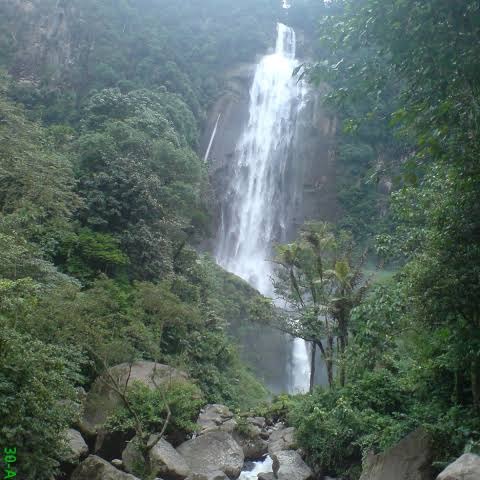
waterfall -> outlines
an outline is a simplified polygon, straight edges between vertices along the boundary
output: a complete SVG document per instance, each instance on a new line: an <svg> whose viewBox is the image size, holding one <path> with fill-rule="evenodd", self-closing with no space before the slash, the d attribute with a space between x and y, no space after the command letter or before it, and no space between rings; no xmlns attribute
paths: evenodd
<svg viewBox="0 0 480 480"><path fill-rule="evenodd" d="M229 180L227 198L223 205L216 261L226 269L243 278L265 295L273 297L272 277L273 273L271 260L273 243L285 242L294 222L293 217L298 196L298 187L291 177L291 150L297 114L302 105L303 89L291 75L298 63L295 59L296 39L294 30L279 22L277 26L277 39L274 53L263 57L257 66L250 92L249 121L237 145L234 159L234 173ZM290 391L304 391L308 386L308 356L305 342L296 338L292 348L292 372L285 372L290 378Z"/></svg>
<svg viewBox="0 0 480 480"><path fill-rule="evenodd" d="M218 115L212 134L204 157L205 164L208 160L213 143L216 135L221 114Z"/></svg>

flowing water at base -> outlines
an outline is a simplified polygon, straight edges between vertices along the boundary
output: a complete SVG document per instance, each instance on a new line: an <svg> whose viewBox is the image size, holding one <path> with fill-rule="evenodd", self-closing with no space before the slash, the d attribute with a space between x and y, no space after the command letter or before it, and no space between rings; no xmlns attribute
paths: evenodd
<svg viewBox="0 0 480 480"><path fill-rule="evenodd" d="M267 456L264 460L261 460L256 462L252 462L252 470L243 470L238 480L258 480L258 473L266 473L273 472L273 463L271 457Z"/></svg>

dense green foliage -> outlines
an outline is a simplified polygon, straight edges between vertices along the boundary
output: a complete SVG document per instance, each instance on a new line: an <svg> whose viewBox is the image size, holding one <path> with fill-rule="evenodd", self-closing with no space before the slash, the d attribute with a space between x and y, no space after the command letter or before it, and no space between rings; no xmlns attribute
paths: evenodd
<svg viewBox="0 0 480 480"><path fill-rule="evenodd" d="M167 406L170 410L171 418L166 427L166 432L177 432L192 433L197 429L196 421L200 408L205 404L202 394L197 386L187 383L173 383L163 392L158 389L151 389L144 385L140 384L133 385L129 394L129 401L132 407L137 413L144 430L153 433L161 431L168 417ZM135 429L135 423L130 413L122 406L108 421L109 429L127 432Z"/></svg>
<svg viewBox="0 0 480 480"><path fill-rule="evenodd" d="M276 266L276 277L273 283L276 297L283 300L290 307L282 311L274 308L271 301L259 297L252 307L253 312L258 320L266 322L295 337L302 338L311 345L311 360L310 391L314 387L316 350L319 349L327 372L327 379L331 388L334 384L334 371L339 372L339 380L342 386L345 382L344 356L348 343L350 327L349 323L352 309L360 303L368 286L362 271L364 255L359 257L354 251L351 237L343 231L336 232L330 224L310 222L303 227L298 240L290 244L277 246L275 260Z"/></svg>
<svg viewBox="0 0 480 480"><path fill-rule="evenodd" d="M350 342L346 354L346 386L327 392L320 390L299 400L291 411L291 420L299 429L298 440L313 463L331 473L358 479L358 463L369 450L384 450L417 426L423 426L433 436L438 467L464 451L478 448L480 425L477 417L480 406L479 382L480 334L478 298L480 288L478 270L480 255L478 229L479 181L478 158L479 42L480 7L476 1L456 2L400 0L335 1L330 16L324 17L320 28L322 52L328 52L319 64L307 67L306 74L316 83L327 79L333 86L326 103L339 112L345 128L339 134L339 172L345 174L339 195L344 207L343 225L351 227L358 241L374 242L382 258L399 262L402 270L389 282L375 287L363 303L350 313ZM377 177L386 177L393 188L388 219L372 222L380 198L375 186Z"/></svg>
<svg viewBox="0 0 480 480"><path fill-rule="evenodd" d="M1 330L5 338L1 352L8 360L2 361L2 398L4 414L15 405L23 419L10 416L17 426L2 422L0 437L3 444L14 442L19 450L44 456L42 471L38 471L37 455L24 459L22 472L26 478L48 478L57 465L62 431L71 422L72 414L57 402L67 399L75 386L88 385L105 366L141 359L157 360L187 370L197 382L204 394L204 401L223 402L236 407L248 406L265 397L266 392L241 362L226 333L225 324L238 315L236 297L244 294L244 303L257 294L217 268L209 258L199 256L186 242L190 238L189 227L199 235L202 227L192 227L189 213L194 215L205 183L200 162L173 126L157 132L168 137L157 140L149 132L147 123L141 130L133 127L138 118L112 115L109 128L97 121L97 130L83 130L72 143L73 149L57 147L50 133L59 134L26 119L22 109L2 99L1 141L5 144L1 161L2 183L0 314ZM45 434L25 436L24 430L35 428L29 422L30 415L36 416L36 428ZM147 119L157 125L164 118L152 111L155 105L151 100ZM130 140L124 131L115 138L114 128L127 129L141 138ZM49 378L34 372L47 366L53 361ZM18 375L22 376L26 388L12 388ZM34 377L38 383L34 389L28 379ZM93 126L94 114L84 117ZM108 153L102 154L100 145L106 145ZM121 172L122 167L131 168L130 173ZM17 349L18 355L9 354L10 349ZM48 390L48 396L40 395L42 389ZM125 163L117 159L123 152ZM143 109L137 100L135 109ZM182 416L176 412L182 428ZM127 152L136 141L136 148ZM112 190L105 188L111 181ZM116 214L115 205L122 211Z"/></svg>
<svg viewBox="0 0 480 480"><path fill-rule="evenodd" d="M6 27L0 37L0 61L20 76L41 78L40 87L26 83L15 86L12 94L49 122L77 121L81 118L76 107L91 90L118 87L125 91L141 88L154 88L163 84L170 92L180 94L199 120L203 116L205 107L223 87L222 75L226 69L239 62L251 61L257 52L264 50L272 43L275 26L273 19L281 14L281 4L275 0L249 0L241 2L222 0L172 2L167 0L124 0L113 2L106 0L66 0L59 2L34 0L24 7L15 2L2 2L0 14ZM40 24L39 19L47 23L49 44L31 50L32 36L39 33L31 30L31 21Z"/></svg>
<svg viewBox="0 0 480 480"><path fill-rule="evenodd" d="M81 381L79 371L81 356L72 348L64 348L53 345L47 345L27 335L18 334L14 329L5 329L2 324L0 331L0 359L2 367L0 371L0 414L2 418L0 429L0 437L6 448L17 448L19 455L22 447L22 461L17 474L26 478L45 478L43 471L52 471L62 457L63 448L61 432L68 427L74 415L78 414L70 401L75 398L74 383ZM60 398L66 402L60 403Z"/></svg>
<svg viewBox="0 0 480 480"><path fill-rule="evenodd" d="M162 428L171 409L169 428L189 433L201 402L223 402L234 408L253 409L267 393L241 361L227 334L229 323L256 316L296 334L316 343L329 369L330 388L292 398L280 397L256 410L271 421L287 420L298 428L298 443L315 469L350 480L358 479L362 457L370 451L382 451L420 425L433 436L437 467L480 445L480 169L479 165L480 41L480 6L477 0L338 0L325 3L302 0L288 14L292 24L302 26L307 39L318 16L320 42L315 46L298 43L319 61L304 68L303 75L314 84L328 83L325 105L339 118L336 158L338 198L342 212L336 229L309 224L294 243L278 247L277 293L296 310L286 320L244 282L224 272L196 247L209 235L212 199L205 167L196 152L206 110L225 86L225 73L238 62L251 61L271 43L275 20L286 16L277 0L192 0L177 2L162 0L37 0L22 3L16 0L0 4L0 66L10 73L0 77L0 444L23 452L18 474L27 479L52 479L62 458L62 434L77 415L75 387L87 387L108 366L140 359L159 361L187 371L194 383L163 393L137 387L129 398L140 419L134 426L131 411L120 409L109 422L110 428L130 432L139 426L149 433ZM363 294L363 245L374 246L380 260L397 266L396 276Z"/></svg>
<svg viewBox="0 0 480 480"><path fill-rule="evenodd" d="M271 42L278 3L270 0L240 3L233 7L230 1L190 2L69 1L43 2L3 2L0 8L0 63L13 75L0 78L0 370L0 444L16 447L23 462L18 474L27 479L51 479L62 458L62 434L80 412L72 409L76 386L87 388L106 367L138 359L155 360L187 371L195 384L159 396L159 391L135 391L131 399L147 433L161 428L166 401L172 413L168 430L189 433L201 403L220 402L235 408L250 408L268 394L242 362L227 333L228 323L248 316L248 304L257 294L250 286L221 270L208 256L199 254L194 247L209 234L210 191L205 167L195 152L206 107L222 90L224 72L236 63L251 60ZM112 421L116 428L131 431L131 418L123 410Z"/></svg>

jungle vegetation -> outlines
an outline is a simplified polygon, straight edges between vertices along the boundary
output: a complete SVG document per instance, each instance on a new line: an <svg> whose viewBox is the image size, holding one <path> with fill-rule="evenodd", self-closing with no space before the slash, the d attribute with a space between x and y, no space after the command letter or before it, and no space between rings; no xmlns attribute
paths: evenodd
<svg viewBox="0 0 480 480"><path fill-rule="evenodd" d="M326 82L330 87L323 104L338 116L336 163L341 214L337 225L308 224L295 242L277 247L278 294L295 306L295 317L281 317L282 327L316 344L329 368L329 385L295 397L282 397L265 406L267 392L239 357L225 326L232 320L279 321L268 302L242 281L221 270L198 246L211 234L212 198L208 173L196 150L206 111L224 87L224 73L241 62L252 61L271 44L281 5L275 0L187 0L180 2L144 0L47 0L0 3L0 379L0 445L16 445L24 454L18 476L49 480L58 469L62 453L62 433L77 413L71 409L80 387L88 388L104 367L138 359L155 360L189 372L202 399L285 419L297 427L298 441L311 465L350 480L358 480L363 454L382 451L421 425L435 440L435 459L438 469L464 452L480 449L480 106L480 3L476 0L334 0L320 6L301 0L291 14L292 22L307 32L303 52L311 59L296 73L315 87ZM367 250L382 265L389 265L396 273L384 281L371 280L363 267ZM183 406L177 421L188 431L199 401L184 403L192 392L180 392L171 405ZM42 36L31 28L51 15L53 29ZM146 416L145 425L158 425L158 419ZM143 409L148 393L135 399ZM130 420L119 415L117 425Z"/></svg>

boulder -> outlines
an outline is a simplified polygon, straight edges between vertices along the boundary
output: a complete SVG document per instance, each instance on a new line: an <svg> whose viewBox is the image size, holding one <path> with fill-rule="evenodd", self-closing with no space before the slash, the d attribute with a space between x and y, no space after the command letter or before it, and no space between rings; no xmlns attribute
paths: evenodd
<svg viewBox="0 0 480 480"><path fill-rule="evenodd" d="M262 429L266 423L264 417L248 417L246 425L247 428L240 431L238 424L229 408L220 404L209 404L202 409L198 418L197 423L199 426L199 436L208 432L215 431L222 431L231 434L243 449L245 458L251 460L255 460L261 458L267 451L267 445L265 438L261 438Z"/></svg>
<svg viewBox="0 0 480 480"><path fill-rule="evenodd" d="M308 480L313 478L313 472L305 463L301 457L296 451L290 450L286 450L284 451L278 451L272 455L273 463L273 471L277 480Z"/></svg>
<svg viewBox="0 0 480 480"><path fill-rule="evenodd" d="M262 430L260 434L260 437L264 440L268 441L270 437L270 432L267 430Z"/></svg>
<svg viewBox="0 0 480 480"><path fill-rule="evenodd" d="M230 433L234 432L238 425L236 420L232 418L233 419L228 420L222 424L219 428L220 431L224 431L225 432Z"/></svg>
<svg viewBox="0 0 480 480"><path fill-rule="evenodd" d="M214 471L219 470L223 472L228 476L232 478L237 478L242 470L244 459L243 449L237 443L230 434L220 431L211 431L183 443L177 448L177 452L184 457L192 472L204 474Z"/></svg>
<svg viewBox="0 0 480 480"><path fill-rule="evenodd" d="M268 442L261 437L262 430L256 425L248 423L246 430L239 431L238 429L233 432L233 437L238 444L242 447L244 454L245 460L257 460L263 457L268 451Z"/></svg>
<svg viewBox="0 0 480 480"><path fill-rule="evenodd" d="M128 442L126 447L122 453L122 457L123 469L128 472L134 474L138 474L144 471L145 467L146 461L137 445L136 445L135 438Z"/></svg>
<svg viewBox="0 0 480 480"><path fill-rule="evenodd" d="M147 460L145 460L134 440L130 441L122 454L122 458L124 467L127 472L134 474L144 471L146 462L148 462L149 470L150 474L164 477L167 480L184 480L190 473L190 469L184 458L180 455L170 443L162 438L155 443L150 451ZM152 436L149 440L150 442L155 441Z"/></svg>
<svg viewBox="0 0 480 480"><path fill-rule="evenodd" d="M266 473L259 473L257 477L258 479L259 480L276 480L275 477L274 473L270 472Z"/></svg>
<svg viewBox="0 0 480 480"><path fill-rule="evenodd" d="M234 415L226 406L218 404L209 404L202 409L199 415L197 422L199 426L199 433L200 435L209 431L220 430L230 433L235 429L237 425L234 419Z"/></svg>
<svg viewBox="0 0 480 480"><path fill-rule="evenodd" d="M268 446L268 454L272 455L277 452L287 450L291 450L295 448L295 441L294 437L295 433L295 429L292 427L286 428L282 428L273 431L269 437Z"/></svg>
<svg viewBox="0 0 480 480"><path fill-rule="evenodd" d="M364 462L362 474L359 480L431 480L432 476L431 465L432 454L430 438L423 429L417 429L411 433L395 445L385 452L377 455L369 454Z"/></svg>
<svg viewBox="0 0 480 480"><path fill-rule="evenodd" d="M118 459L113 459L110 463L116 468L122 470L124 470L124 465L122 460Z"/></svg>
<svg viewBox="0 0 480 480"><path fill-rule="evenodd" d="M90 455L75 469L70 479L71 480L139 480L138 478L117 469L106 461L95 455Z"/></svg>
<svg viewBox="0 0 480 480"><path fill-rule="evenodd" d="M260 429L264 429L266 426L266 419L263 417L248 417L247 420L247 422L251 424L260 428Z"/></svg>
<svg viewBox="0 0 480 480"><path fill-rule="evenodd" d="M80 460L87 456L89 452L88 446L80 433L76 430L72 429L68 429L65 433L66 444L68 452L65 458L64 457L64 462L70 464L78 464Z"/></svg>
<svg viewBox="0 0 480 480"><path fill-rule="evenodd" d="M172 445L162 438L155 445L151 450L149 454L150 471L155 475L159 475L163 477L167 480L184 480L190 473L190 469L185 459L176 451Z"/></svg>
<svg viewBox="0 0 480 480"><path fill-rule="evenodd" d="M460 457L439 474L437 480L480 480L480 456L471 453L469 454L465 454Z"/></svg>
<svg viewBox="0 0 480 480"><path fill-rule="evenodd" d="M107 418L116 408L122 405L122 401L119 395L111 387L111 377L120 388L125 388L126 384L131 385L135 382L139 382L153 389L157 385L164 385L171 382L182 381L186 381L188 378L187 374L169 366L147 361L140 361L131 365L127 363L121 364L110 368L107 373L100 376L96 379L87 395L84 412L81 424L84 430L92 435L96 434Z"/></svg>
<svg viewBox="0 0 480 480"><path fill-rule="evenodd" d="M259 437L251 439L252 438L246 438L238 437L235 434L234 437L237 442L241 447L244 453L245 459L250 460L258 460L266 454L268 450L268 442Z"/></svg>
<svg viewBox="0 0 480 480"><path fill-rule="evenodd" d="M201 474L199 473L195 473L188 477L186 480L229 480L229 479L225 474L224 472L217 470L216 471L212 471Z"/></svg>
<svg viewBox="0 0 480 480"><path fill-rule="evenodd" d="M127 441L131 439L132 435L126 435L121 432L107 432L102 427L107 417L113 413L116 408L122 406L122 400L112 387L112 378L119 387L123 388L127 385L131 386L135 382L139 382L153 389L158 386L180 381L184 382L188 380L187 374L166 365L145 361L140 361L131 365L126 363L112 367L105 373L96 379L87 395L83 414L80 424L82 433L89 437L96 437L94 445L94 453L106 459L111 460L120 456L126 445Z"/></svg>

